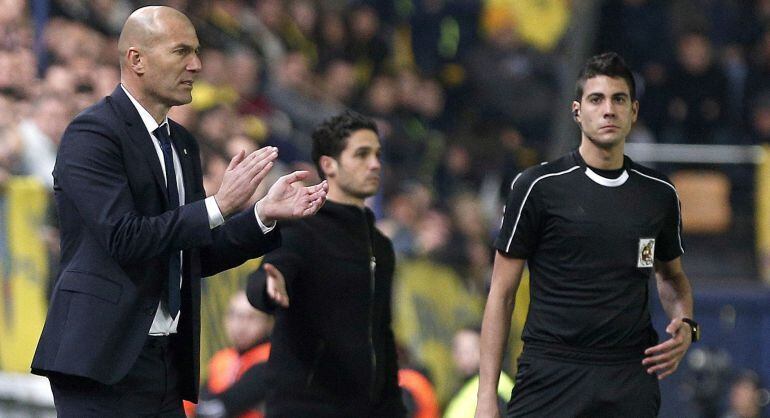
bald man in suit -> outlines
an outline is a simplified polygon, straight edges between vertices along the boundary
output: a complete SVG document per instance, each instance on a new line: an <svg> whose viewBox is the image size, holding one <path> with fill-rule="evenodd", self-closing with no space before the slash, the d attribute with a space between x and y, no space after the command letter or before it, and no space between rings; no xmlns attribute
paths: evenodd
<svg viewBox="0 0 770 418"><path fill-rule="evenodd" d="M69 125L62 138L54 173L54 192L61 225L62 259L47 318L32 364L33 373L49 376L59 417L95 417L146 416L183 417L182 399L197 401L199 372L200 280L270 251L280 245L279 221L313 215L324 202L328 185L301 186L308 172L295 172L279 179L256 205L241 210L272 166L277 156L276 148L266 147L247 155L242 151L232 159L217 192L206 199L197 142L185 128L166 117L170 107L189 103L194 81L201 68L198 38L188 17L170 7L144 7L133 12L124 25L119 41L121 83L112 94L79 114Z"/></svg>

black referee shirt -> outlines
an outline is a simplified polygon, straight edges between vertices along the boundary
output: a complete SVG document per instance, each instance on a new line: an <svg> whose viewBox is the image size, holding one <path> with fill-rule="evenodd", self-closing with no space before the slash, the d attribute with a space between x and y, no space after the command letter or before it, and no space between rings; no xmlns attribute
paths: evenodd
<svg viewBox="0 0 770 418"><path fill-rule="evenodd" d="M664 175L635 163L625 156L623 169L619 177L610 180L589 169L577 150L555 161L527 169L513 181L505 209L501 229L494 247L509 257L527 259L530 275L530 308L522 338L525 342L593 350L618 349L641 349L655 343L658 337L652 328L648 306L648 281L653 271L653 260L669 261L683 254L679 201L674 187Z"/></svg>

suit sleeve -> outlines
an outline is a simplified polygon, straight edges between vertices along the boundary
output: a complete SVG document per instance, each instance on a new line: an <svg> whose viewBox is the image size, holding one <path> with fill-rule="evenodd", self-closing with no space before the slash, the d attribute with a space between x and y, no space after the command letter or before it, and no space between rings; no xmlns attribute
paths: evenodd
<svg viewBox="0 0 770 418"><path fill-rule="evenodd" d="M145 261L163 254L212 243L213 238L208 226L208 219L204 201L199 201L184 205L156 216L145 216L138 212L129 182L119 139L104 124L100 119L92 115L81 115L73 121L64 133L60 147L55 172L56 186L63 195L72 202L85 225L97 238L113 259L122 265Z"/></svg>
<svg viewBox="0 0 770 418"><path fill-rule="evenodd" d="M201 248L202 276L206 277L242 264L245 260L261 256L279 247L282 241L282 234L278 226L267 234L263 233L257 221L253 210L250 208L225 221L226 223L212 230L212 243Z"/></svg>
<svg viewBox="0 0 770 418"><path fill-rule="evenodd" d="M312 234L303 232L303 228L297 222L288 224L282 228L281 246L264 257L263 264L269 263L276 267L284 276L287 291L290 301L293 294L293 288L303 273L303 267L306 262L306 249L312 249L312 245L309 241ZM271 313L275 310L276 306L268 296L266 288L266 276L264 268L261 266L249 276L247 286L247 296L250 302L255 308L267 313Z"/></svg>

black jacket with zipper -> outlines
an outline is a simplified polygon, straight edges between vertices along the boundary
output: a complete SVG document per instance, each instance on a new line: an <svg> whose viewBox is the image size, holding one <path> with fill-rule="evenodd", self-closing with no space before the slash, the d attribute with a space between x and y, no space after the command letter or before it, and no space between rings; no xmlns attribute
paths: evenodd
<svg viewBox="0 0 770 418"><path fill-rule="evenodd" d="M267 295L264 270L260 268L249 279L248 292L249 300L257 309L275 314L276 319L268 368L272 387L267 399L267 417L400 417L405 415L397 382L397 367L394 338L391 326L391 291L395 260L392 244L374 225L374 215L369 209L327 201L315 216L297 221L282 223L283 244L280 248L266 255L263 261L274 265L285 277L290 303L289 308L276 308Z"/></svg>

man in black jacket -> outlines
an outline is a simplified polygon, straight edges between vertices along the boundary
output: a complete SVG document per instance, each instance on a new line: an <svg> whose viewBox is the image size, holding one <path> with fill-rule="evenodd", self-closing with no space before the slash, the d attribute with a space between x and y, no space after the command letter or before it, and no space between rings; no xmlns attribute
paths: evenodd
<svg viewBox="0 0 770 418"><path fill-rule="evenodd" d="M390 307L394 257L391 241L375 228L373 214L364 204L364 200L377 192L380 180L380 145L376 125L368 118L353 112L346 112L324 122L314 131L312 156L320 175L329 181L328 200L315 217L282 225L283 247L266 255L264 265L251 277L248 294L251 303L262 311L275 312L276 318L268 369L273 381L266 408L268 418L296 417L403 417L405 412L397 382L397 366Z"/></svg>

